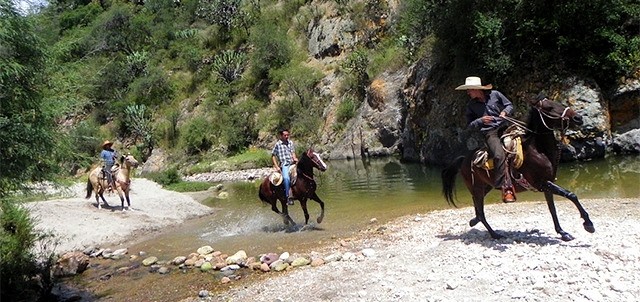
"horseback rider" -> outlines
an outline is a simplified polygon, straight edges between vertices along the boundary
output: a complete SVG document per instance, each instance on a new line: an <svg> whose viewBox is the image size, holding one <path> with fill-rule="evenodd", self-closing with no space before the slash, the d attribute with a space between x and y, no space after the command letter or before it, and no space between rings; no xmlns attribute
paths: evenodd
<svg viewBox="0 0 640 302"><path fill-rule="evenodd" d="M279 138L272 151L272 161L276 170L282 174L285 190L285 197L289 206L294 204L290 191L290 177L289 172L290 166L298 162L295 152L294 143L289 138L290 134L288 129L283 129L278 132Z"/></svg>
<svg viewBox="0 0 640 302"><path fill-rule="evenodd" d="M470 99L468 103L465 115L467 120L468 128L473 129L479 129L484 136L489 150L489 154L494 162L494 187L502 189L503 197L503 202L512 202L516 201L515 192L510 180L506 154L505 154L500 137L507 125L505 117L513 112L513 106L509 99L500 92L492 89L491 83L483 86L480 77L469 76L465 80L465 84L459 86L454 90L466 90Z"/></svg>
<svg viewBox="0 0 640 302"><path fill-rule="evenodd" d="M111 169L115 164L117 157L117 152L112 147L114 143L107 140L103 142L102 147L103 149L100 154L100 158L103 163L103 167L102 170L107 179L109 185L108 190L111 191L115 188L115 185Z"/></svg>

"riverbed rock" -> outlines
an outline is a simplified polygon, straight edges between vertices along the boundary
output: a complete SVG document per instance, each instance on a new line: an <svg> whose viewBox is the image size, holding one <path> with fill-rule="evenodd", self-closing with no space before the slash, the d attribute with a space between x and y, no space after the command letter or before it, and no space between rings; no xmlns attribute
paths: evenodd
<svg viewBox="0 0 640 302"><path fill-rule="evenodd" d="M53 268L53 274L58 277L71 276L78 274L80 274L86 270L89 264L89 257L82 252L77 251L73 252L69 252L62 255L56 262Z"/></svg>
<svg viewBox="0 0 640 302"><path fill-rule="evenodd" d="M150 256L152 257L145 258L142 262L143 265L146 266L150 266L154 264L158 261L158 258L154 256Z"/></svg>
<svg viewBox="0 0 640 302"><path fill-rule="evenodd" d="M215 250L212 247L207 245L208 246L203 246L197 249L197 253L200 255L204 255L212 253Z"/></svg>
<svg viewBox="0 0 640 302"><path fill-rule="evenodd" d="M233 255L226 258L226 263L229 264L233 264L244 265L245 262L247 258L247 255L245 251L244 250L240 250Z"/></svg>

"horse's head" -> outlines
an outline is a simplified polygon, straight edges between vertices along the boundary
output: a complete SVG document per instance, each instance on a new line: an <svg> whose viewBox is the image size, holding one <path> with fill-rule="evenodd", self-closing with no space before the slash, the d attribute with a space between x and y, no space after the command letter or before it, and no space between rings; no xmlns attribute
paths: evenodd
<svg viewBox="0 0 640 302"><path fill-rule="evenodd" d="M133 155L129 154L121 156L121 161L124 166L128 168L132 167L134 168L138 167L139 163L138 162L134 157Z"/></svg>
<svg viewBox="0 0 640 302"><path fill-rule="evenodd" d="M530 101L531 106L536 109L544 126L550 129L561 129L563 130L571 126L579 126L583 124L583 119L581 115L571 108L560 103L550 100L545 97L542 97L537 99Z"/></svg>
<svg viewBox="0 0 640 302"><path fill-rule="evenodd" d="M321 171L326 171L327 167L327 166L321 158L319 154L315 152L311 148L304 152L302 156L308 158L311 162L313 167L317 168Z"/></svg>

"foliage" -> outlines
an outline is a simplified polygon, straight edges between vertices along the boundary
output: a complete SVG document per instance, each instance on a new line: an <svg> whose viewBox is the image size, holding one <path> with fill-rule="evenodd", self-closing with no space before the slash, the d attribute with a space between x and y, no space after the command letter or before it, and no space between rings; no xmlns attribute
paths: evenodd
<svg viewBox="0 0 640 302"><path fill-rule="evenodd" d="M178 192L193 192L204 191L208 189L212 186L212 184L208 182L197 182L185 181L181 181L176 183L175 183L165 186L165 189Z"/></svg>
<svg viewBox="0 0 640 302"><path fill-rule="evenodd" d="M290 40L287 35L285 28L280 27L269 19L262 19L252 29L249 41L254 47L250 60L252 73L255 78L260 79L267 78L270 71L284 66L291 60L293 53L293 47Z"/></svg>
<svg viewBox="0 0 640 302"><path fill-rule="evenodd" d="M127 3L115 2L105 14L101 14L94 24L93 28L93 49L100 52L115 53L121 52L130 54L139 49L149 37L149 24L142 18L136 20L135 10L135 6Z"/></svg>
<svg viewBox="0 0 640 302"><path fill-rule="evenodd" d="M587 1L576 0L557 2L544 2L514 0L498 2L455 0L445 2L408 0L400 16L399 31L409 47L415 49L422 39L432 33L438 37L441 60L453 63L453 68L470 72L486 72L493 76L500 76L514 71L516 67L522 69L567 69L583 73L605 84L621 75L629 75L640 62L640 4L630 0L607 1L603 0Z"/></svg>
<svg viewBox="0 0 640 302"><path fill-rule="evenodd" d="M44 82L42 71L45 65L45 56L43 43L34 35L32 25L23 17L18 14L12 6L11 1L0 0L0 46L0 146L0 172L0 198L17 189L21 188L23 182L44 180L51 176L57 169L55 158L56 133L54 121L50 113L46 111L42 104L41 92Z"/></svg>
<svg viewBox="0 0 640 302"><path fill-rule="evenodd" d="M181 177L176 168L171 168L161 172L155 173L150 173L144 176L150 179L159 184L166 187L167 186L181 182Z"/></svg>
<svg viewBox="0 0 640 302"><path fill-rule="evenodd" d="M340 123L345 123L349 120L354 117L357 109L358 104L359 103L349 96L344 96L337 108L336 116L336 120Z"/></svg>
<svg viewBox="0 0 640 302"><path fill-rule="evenodd" d="M135 141L141 140L143 149L147 150L147 153L142 158L144 161L149 155L154 146L153 131L150 117L145 105L134 105L136 104L126 107L124 116L125 124L129 130L133 135Z"/></svg>
<svg viewBox="0 0 640 302"><path fill-rule="evenodd" d="M35 225L35 221L31 218L27 209L15 203L0 199L0 284L1 292L0 297L1 301L34 301L38 299L45 299L50 293L54 283L50 270L55 260L53 251L57 243L51 234L37 231ZM40 250L36 249L36 243L41 243Z"/></svg>
<svg viewBox="0 0 640 302"><path fill-rule="evenodd" d="M187 154L194 155L207 150L213 145L213 138L209 130L211 123L202 117L195 117L187 122L180 130L181 135L180 137L182 146Z"/></svg>
<svg viewBox="0 0 640 302"><path fill-rule="evenodd" d="M240 77L244 71L247 57L245 53L231 50L227 50L215 56L213 63L213 69L221 79L228 83L230 83L234 81Z"/></svg>
<svg viewBox="0 0 640 302"><path fill-rule="evenodd" d="M369 84L369 76L367 72L367 68L369 64L369 59L366 51L362 49L357 49L348 55L347 59L343 62L341 66L351 77L351 89L354 93L359 99L364 99L366 92L366 88Z"/></svg>
<svg viewBox="0 0 640 302"><path fill-rule="evenodd" d="M168 79L163 70L156 67L150 69L147 74L136 79L127 86L128 98L130 103L136 103L145 104L149 106L155 107L161 104L170 102L174 95L174 89Z"/></svg>
<svg viewBox="0 0 640 302"><path fill-rule="evenodd" d="M77 7L78 8L63 11L60 16L60 27L61 31L71 29L77 26L86 26L90 24L93 20L98 15L103 11L101 7L98 2L90 2L89 4Z"/></svg>
<svg viewBox="0 0 640 302"><path fill-rule="evenodd" d="M225 141L229 152L235 154L242 151L255 141L258 135L258 130L256 126L255 116L258 110L261 106L260 102L252 99L248 99L228 107L224 107L219 117L219 121L226 126L222 130L223 141Z"/></svg>

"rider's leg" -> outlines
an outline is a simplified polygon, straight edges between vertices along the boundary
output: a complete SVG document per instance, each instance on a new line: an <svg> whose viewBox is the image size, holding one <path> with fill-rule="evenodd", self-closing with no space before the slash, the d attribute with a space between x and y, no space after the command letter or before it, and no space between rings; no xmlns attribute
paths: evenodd
<svg viewBox="0 0 640 302"><path fill-rule="evenodd" d="M288 165L283 165L281 170L282 170L284 186L285 186L285 195L287 202L288 205L293 205L294 203L290 195L290 179L289 170L290 166Z"/></svg>
<svg viewBox="0 0 640 302"><path fill-rule="evenodd" d="M511 202L515 201L515 193L508 178L507 159L497 129L486 133L486 139L490 154L494 162L494 187L502 189L504 202Z"/></svg>

